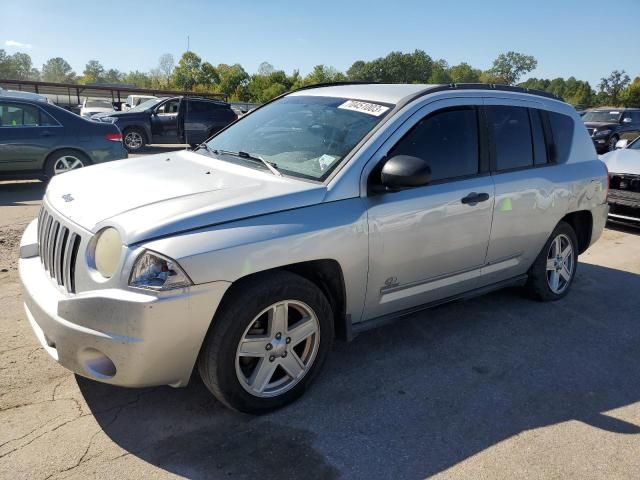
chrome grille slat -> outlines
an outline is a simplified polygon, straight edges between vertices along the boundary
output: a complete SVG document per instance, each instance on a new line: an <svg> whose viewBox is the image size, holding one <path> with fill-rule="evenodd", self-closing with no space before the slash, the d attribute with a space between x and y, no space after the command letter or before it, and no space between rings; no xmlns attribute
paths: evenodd
<svg viewBox="0 0 640 480"><path fill-rule="evenodd" d="M41 261L45 270L57 284L65 288L67 292L75 293L74 264L80 244L81 236L59 221L43 206L39 214L37 234L38 238L38 249Z"/></svg>

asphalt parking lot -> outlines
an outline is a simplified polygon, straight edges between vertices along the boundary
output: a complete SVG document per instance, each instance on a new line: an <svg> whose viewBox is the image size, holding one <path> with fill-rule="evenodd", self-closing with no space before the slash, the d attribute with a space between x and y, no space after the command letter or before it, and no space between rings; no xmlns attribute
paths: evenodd
<svg viewBox="0 0 640 480"><path fill-rule="evenodd" d="M100 384L78 377L57 365L40 347L23 314L17 269L17 248L21 232L37 212L44 185L39 182L0 182L0 479L99 478L176 478L304 479L361 478L366 479L481 478L640 478L640 229L608 228L599 242L582 257L573 290L566 299L549 305L523 299L518 290L508 290L424 312L389 326L361 334L351 344L337 343L321 377L303 399L280 411L260 418L230 412L215 401L196 377L186 389L157 388L130 390Z"/></svg>

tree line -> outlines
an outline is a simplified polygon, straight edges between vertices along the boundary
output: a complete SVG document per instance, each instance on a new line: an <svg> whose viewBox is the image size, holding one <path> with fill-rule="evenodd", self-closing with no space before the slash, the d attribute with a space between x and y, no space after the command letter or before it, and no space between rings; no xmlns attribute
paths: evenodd
<svg viewBox="0 0 640 480"><path fill-rule="evenodd" d="M522 77L534 70L539 62L532 56L512 51L497 56L489 70L482 70L465 63L450 66L445 59L434 59L421 49L410 53L392 52L385 56L370 61L358 60L344 73L330 66L317 64L305 77L296 69L290 74L275 68L268 62L263 62L255 73L250 74L239 64L212 64L191 51L183 53L177 64L171 54L161 54L156 67L147 72L137 70L126 72L113 68L106 69L97 59L88 61L82 73L78 75L63 57L51 58L44 63L41 69L35 68L29 55L21 52L10 55L0 48L0 78L16 80L35 80L76 84L100 83L133 85L140 88L175 89L198 92L221 93L234 101L262 103L280 94L309 84L342 81L364 81L388 83L489 83L515 85L547 91L576 106L587 107L603 105L640 107L640 76L633 80L623 71L614 70L594 88L586 81L574 77L549 79L530 78L521 82Z"/></svg>

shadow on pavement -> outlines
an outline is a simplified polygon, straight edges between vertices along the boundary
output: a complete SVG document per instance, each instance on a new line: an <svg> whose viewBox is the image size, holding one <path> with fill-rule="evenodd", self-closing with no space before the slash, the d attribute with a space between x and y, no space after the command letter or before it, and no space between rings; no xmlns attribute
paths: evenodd
<svg viewBox="0 0 640 480"><path fill-rule="evenodd" d="M0 182L0 206L18 206L23 205L27 202L40 201L44 194L46 187L46 183L41 181L29 181L7 182Z"/></svg>
<svg viewBox="0 0 640 480"><path fill-rule="evenodd" d="M576 419L604 431L633 435L640 434L640 426L608 416L608 411L640 401L640 330L638 326L640 275L587 264L580 264L573 290L565 299L554 303L537 303L523 298L518 291L508 290L471 300L444 306L360 335L352 344L338 343L315 386L298 403L261 418L234 413L219 405L198 380L182 391L163 387L130 391L78 378L79 387L104 432L125 450L158 467L191 478L337 478L423 478L442 471L520 432ZM625 299L616 304L611 298Z"/></svg>

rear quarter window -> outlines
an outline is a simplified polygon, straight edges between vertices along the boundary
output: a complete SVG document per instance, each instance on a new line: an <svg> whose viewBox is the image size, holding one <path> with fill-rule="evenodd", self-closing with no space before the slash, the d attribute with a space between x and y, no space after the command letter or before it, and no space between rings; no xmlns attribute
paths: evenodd
<svg viewBox="0 0 640 480"><path fill-rule="evenodd" d="M549 120L553 136L553 141L555 145L555 159L557 163L563 163L567 161L569 157L573 140L574 128L574 122L572 118L566 115L554 112L548 112Z"/></svg>

